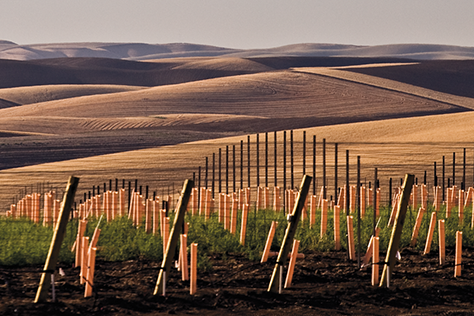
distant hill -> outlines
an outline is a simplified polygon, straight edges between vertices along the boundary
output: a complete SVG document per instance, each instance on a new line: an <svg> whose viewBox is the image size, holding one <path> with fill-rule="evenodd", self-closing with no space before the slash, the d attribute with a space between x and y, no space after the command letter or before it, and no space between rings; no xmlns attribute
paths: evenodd
<svg viewBox="0 0 474 316"><path fill-rule="evenodd" d="M474 61L452 61L438 60L436 61L427 61L420 63L409 65L403 65L395 67L372 67L356 68L346 69L349 71L360 73L406 83L416 86L464 97L474 98Z"/></svg>
<svg viewBox="0 0 474 316"><path fill-rule="evenodd" d="M224 58L181 58L153 60L153 62L144 62L106 58L72 57L21 61L0 59L0 88L8 88L26 86L53 85L64 84L70 85L79 84L103 84L145 86L157 86L223 77L264 72L293 67L312 67L343 66L376 63L388 63L406 61L401 59L389 58L352 58L339 57L335 58L321 57L274 57L238 58L234 57Z"/></svg>
<svg viewBox="0 0 474 316"><path fill-rule="evenodd" d="M218 56L247 58L254 57L291 56L336 57L389 57L406 58L420 60L449 59L474 59L474 47L465 47L445 45L419 44L403 44L368 46L306 43L289 45L274 48L262 49L236 49L197 44L181 43L157 44L135 43L62 43L19 45L13 42L0 40L0 59L25 60L72 57L94 57L135 60L157 59L181 57L214 57Z"/></svg>

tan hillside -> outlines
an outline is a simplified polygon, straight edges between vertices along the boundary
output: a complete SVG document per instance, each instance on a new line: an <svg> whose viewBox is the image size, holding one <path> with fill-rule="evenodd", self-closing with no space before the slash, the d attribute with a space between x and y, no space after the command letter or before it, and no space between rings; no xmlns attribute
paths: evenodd
<svg viewBox="0 0 474 316"><path fill-rule="evenodd" d="M344 173L345 151L350 149L351 178L354 182L356 155L361 155L362 178L370 181L373 176L373 168L378 167L382 185L387 186L388 177L393 177L395 182L406 173L415 173L420 180L425 169L428 173L428 180L432 183L434 161L438 161L438 176L440 176L441 157L445 154L448 167L451 163L452 152L456 152L458 159L458 173L463 147L468 148L468 162L472 165L473 156L472 145L474 139L473 112L428 116L417 118L408 118L307 128L307 169L311 173L312 134L317 136L318 183L321 184L321 142L324 137L327 141L328 178L332 179L334 159L334 142L339 142L339 182L343 181ZM141 183L150 185L150 190L160 190L174 183L176 189L182 183L183 179L192 177L193 172L197 172L198 166L204 166L206 156L212 160L212 153L217 154L220 147L225 154L225 146L237 145L237 171L240 166L240 140L244 141L245 154L247 136L236 137L187 143L183 144L59 162L0 171L0 180L2 184L0 194L1 205L7 204L18 190L44 181L61 188L69 175L73 174L81 178L80 193L89 190L94 185L100 184L112 178L132 180L139 179ZM302 130L295 130L295 176L298 182L301 176L302 156ZM270 160L269 181L273 184L273 134L270 132L269 162ZM282 166L282 132L278 132L279 145L278 150L278 165ZM263 161L265 157L260 153L260 183L264 181ZM255 135L251 135L253 160L255 160ZM252 168L252 183L255 184L255 161ZM467 176L468 181L472 181L472 169L468 169ZM279 184L282 185L282 174L279 168ZM260 133L261 149L264 135ZM237 172L237 185L240 181L239 171ZM244 169L245 186L247 177L246 169ZM287 172L289 177L289 155ZM459 184L460 180L459 173L457 177Z"/></svg>
<svg viewBox="0 0 474 316"><path fill-rule="evenodd" d="M252 60L241 58L230 57L226 58L212 57L185 57L181 58L163 59L149 60L145 60L142 62L163 63L168 63L172 62L178 64L172 67L173 70L184 69L217 70L253 72L262 72L275 70L273 68Z"/></svg>
<svg viewBox="0 0 474 316"><path fill-rule="evenodd" d="M299 71L307 73L312 73L331 77L360 83L391 90L418 96L442 102L458 105L470 109L474 109L474 99L471 97L462 96L438 91L402 82L364 74L362 69L382 69L386 72L389 72L392 67L395 69L403 66L414 65L413 63L411 64L399 64L395 65L391 64L372 65L368 65L344 67L331 68L323 67L299 68L294 68L295 71ZM443 82L448 83L448 80L439 80ZM466 86L466 91L468 90Z"/></svg>
<svg viewBox="0 0 474 316"><path fill-rule="evenodd" d="M58 135L84 133L96 131L130 130L141 129L170 129L184 127L190 128L194 126L198 129L209 129L209 126L213 126L217 125L222 126L236 124L241 124L253 120L263 118L241 115L215 114L166 114L158 116L144 117L94 118L60 117L56 116L24 116L0 118L0 123L5 132L10 132L28 135L28 131L43 131L41 132L30 132L38 134L44 133L51 135Z"/></svg>
<svg viewBox="0 0 474 316"><path fill-rule="evenodd" d="M142 87L116 85L47 85L43 86L20 87L0 89L0 98L21 105L44 102L70 98L81 96L113 93L138 90L144 88Z"/></svg>
<svg viewBox="0 0 474 316"><path fill-rule="evenodd" d="M257 117L261 120L260 131L360 121L463 111L463 108L418 97L347 81L294 71L276 71L265 73L235 76L181 84L156 87L142 90L110 94L87 96L14 107L0 110L0 116L13 122L15 117L31 120L29 124L24 124L21 128L7 127L2 129L50 133L41 129L41 124L34 123L35 119L45 120L50 117L54 120L60 117L71 119L86 118L120 118L145 117L147 121L172 114L210 114ZM82 120L74 120L78 125L82 124ZM59 126L55 132L61 133Z"/></svg>

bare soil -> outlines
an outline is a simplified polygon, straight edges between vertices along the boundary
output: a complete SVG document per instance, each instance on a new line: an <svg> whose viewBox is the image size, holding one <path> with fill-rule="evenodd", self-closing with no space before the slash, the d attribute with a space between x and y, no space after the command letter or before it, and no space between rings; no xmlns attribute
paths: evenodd
<svg viewBox="0 0 474 316"><path fill-rule="evenodd" d="M392 277L390 289L371 286L371 269L358 270L356 262L348 261L346 252L335 252L306 254L305 259L297 260L292 286L279 294L268 293L267 289L275 260L263 264L246 259L237 254L218 255L211 257L212 271L198 271L198 290L196 295L189 295L189 282L180 281L180 272L173 268L168 282L166 296L152 296L161 263L142 259L120 262L106 262L99 260L96 265L95 288L93 297L83 298L84 286L79 284L78 268L60 265L67 276L56 276L57 303L32 304L38 286L40 266L26 267L1 267L0 314L11 315L55 315L59 314L80 315L150 315L158 313L184 315L194 314L215 315L227 314L244 315L285 315L290 313L294 315L391 315L395 314L410 315L473 315L474 287L474 260L471 249L464 250L462 277L454 278L454 253L447 250L447 265L439 266L436 251L425 256L411 249L404 249Z"/></svg>
<svg viewBox="0 0 474 316"><path fill-rule="evenodd" d="M472 98L474 95L473 83L471 79L474 73L474 61L470 60L438 60L434 61L425 61L421 63L411 65L392 67L380 67L374 68L370 67L362 68L352 68L350 71L393 80L410 84L416 86L450 94Z"/></svg>

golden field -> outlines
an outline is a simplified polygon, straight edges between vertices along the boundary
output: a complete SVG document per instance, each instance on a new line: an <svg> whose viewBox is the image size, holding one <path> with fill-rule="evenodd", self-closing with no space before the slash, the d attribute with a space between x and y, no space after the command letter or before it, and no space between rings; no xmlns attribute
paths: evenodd
<svg viewBox="0 0 474 316"><path fill-rule="evenodd" d="M91 59L88 67L94 69L94 75L81 75L89 81L79 85L68 79L59 85L46 81L30 85L19 76L16 80L23 86L0 88L2 149L5 161L0 172L0 207L3 212L20 190L45 182L54 187L63 187L69 175L81 177L80 194L111 179L135 179L159 192L174 186L176 192L183 181L205 165L205 156L212 164L212 155L236 145L237 182L240 186L240 142L244 141L244 186L247 182L247 135L251 140L252 186L256 183L255 161L256 133L260 135L260 149L264 148L264 133L269 132L269 183L273 186L274 132L278 135L278 184L282 185L282 150L283 130L294 130L296 185L302 176L302 131L306 131L307 171L312 172L312 137L317 136L317 182L321 185L322 139L326 139L329 185L333 184L334 142L339 145L339 185L345 178L345 150L350 151L351 181L355 182L355 156L361 156L362 178L367 182L373 179L374 167L378 168L382 186L392 177L397 181L406 173L415 173L420 180L426 169L431 184L433 175L433 161L438 163L438 177L443 154L449 166L455 151L459 173L463 147L467 149L467 182L473 181L473 100L468 93L461 93L446 82L444 91L435 90L436 85L430 83L422 87L400 77L396 80L385 78L381 75L399 67L417 67L421 62L381 64L377 62L328 67L314 59L305 68L300 60L228 58L189 57L142 62L116 62L105 71L99 64L104 61ZM71 79L89 63L87 59L71 59L68 70ZM155 64L161 73L158 85L145 75L141 69ZM67 64L68 60L46 60L41 67ZM264 154L260 151L260 183L264 183ZM133 68L132 78L117 80L113 74L125 74ZM356 72L362 69L377 69L377 76ZM431 63L433 72L450 68ZM422 75L430 76L426 66ZM141 79L131 83L134 76ZM289 153L287 173L289 178Z"/></svg>

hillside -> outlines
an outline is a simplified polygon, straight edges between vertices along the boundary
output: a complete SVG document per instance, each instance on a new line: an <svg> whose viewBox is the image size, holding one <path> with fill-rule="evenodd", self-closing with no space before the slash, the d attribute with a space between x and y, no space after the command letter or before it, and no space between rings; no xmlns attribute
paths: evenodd
<svg viewBox="0 0 474 316"><path fill-rule="evenodd" d="M244 66L238 62L235 68L231 61L226 69L207 67L207 68L183 67L183 62L175 62L171 61L156 63L137 62L114 59L92 58L60 58L58 59L47 59L27 61L0 60L0 88L7 88L25 86L61 84L106 84L140 86L154 86L172 84L240 74L256 73L262 70L262 66L251 62Z"/></svg>
<svg viewBox="0 0 474 316"><path fill-rule="evenodd" d="M27 86L25 87L7 88L0 89L0 108L36 103L65 99L82 96L104 94L138 90L143 87L115 85L89 85L85 84L81 85L65 85L59 84L57 85ZM4 102L3 107L1 102Z"/></svg>
<svg viewBox="0 0 474 316"><path fill-rule="evenodd" d="M401 82L441 92L452 94L459 96L473 98L474 96L474 61L470 60L454 61L445 61L438 60L434 61L427 61L420 63L408 65L404 65L397 67L373 67L351 68L350 71L354 72Z"/></svg>
<svg viewBox="0 0 474 316"><path fill-rule="evenodd" d="M355 83L350 83L337 79L286 70L236 76L123 92L79 97L8 108L0 110L2 125L4 130L62 134L63 127L80 131L102 130L128 128L134 128L134 124L125 124L133 117L138 119L136 127L158 128L179 125L192 125L194 129L205 131L212 130L245 132L248 127L250 131L266 131L336 124L379 119L465 111L460 107ZM175 125L177 116L186 114L220 115L218 120L205 121L195 120L194 116L179 117L181 123ZM236 123L226 122L225 116ZM53 123L51 127L47 127L47 120ZM20 125L27 119L29 124ZM246 125L259 126L252 128Z"/></svg>
<svg viewBox="0 0 474 316"><path fill-rule="evenodd" d="M196 57L192 58L182 58L151 60L147 62L141 62L100 58L64 58L46 59L26 61L0 60L0 88L5 88L40 85L81 84L96 84L146 86L156 86L181 83L222 77L271 71L275 69L281 70L293 67L309 67L342 66L390 62L401 62L406 60L387 58L349 58L299 57L238 58L234 57L224 58Z"/></svg>
<svg viewBox="0 0 474 316"><path fill-rule="evenodd" d="M387 57L406 58L419 60L448 59L474 59L474 51L473 47L466 47L443 45L417 44L403 44L368 46L315 43L301 43L272 48L256 49L239 49L218 47L198 44L180 43L158 44L132 43L60 43L21 45L8 41L0 41L0 59L25 60L55 58L92 57L137 60L172 58L181 57L240 57L301 56L324 57Z"/></svg>
<svg viewBox="0 0 474 316"><path fill-rule="evenodd" d="M4 61L4 65L10 65L3 74L4 82L9 82L8 75L26 86L0 89L0 120L2 135L2 159L0 169L43 163L200 140L251 133L415 116L461 112L473 108L471 99L425 89L395 81L348 71L354 67L372 67L374 62L381 66L388 60L393 68L404 67L400 60L377 58L274 57L260 58L187 58L138 62L104 59L70 58L29 61ZM66 82L74 79L82 84L43 84L49 81ZM151 84L163 78L160 86L137 86L136 81L142 84ZM41 85L28 86L35 75ZM169 84L178 79L188 82ZM120 86L117 82L134 84ZM440 75L439 82L447 79ZM38 66L43 70L34 73Z"/></svg>
<svg viewBox="0 0 474 316"><path fill-rule="evenodd" d="M321 172L322 154L321 140L325 137L328 148L328 178L332 178L334 160L333 156L334 142L339 142L339 164L342 169L345 161L344 151L350 150L351 181L355 181L355 170L356 156L361 155L362 179L373 179L373 167L378 167L382 185L386 188L389 176L395 179L395 184L406 172L415 173L420 180L424 171L428 171L428 179L432 184L433 171L433 162L437 161L439 166L443 155L447 156L447 165L451 164L452 152L456 152L461 157L463 147L469 148L468 159L472 161L472 143L474 112L462 113L366 122L309 128L305 129L307 134L307 168L312 164L311 145L312 134L317 136L317 167ZM240 140L246 141L246 135L235 137L181 144L59 162L0 171L0 181L4 184L0 188L0 206L11 201L12 193L25 187L46 181L52 186L62 188L69 175L81 176L80 193L113 178L132 180L137 178L142 183L150 185L150 190L160 190L174 184L177 191L185 178L192 178L193 172L197 172L198 166L204 166L206 156L212 158L212 154L228 146L237 145L237 166L240 166ZM300 180L301 170L302 130L294 130L296 159L295 164L295 177ZM270 157L269 182L273 183L273 137L270 133ZM278 163L282 167L282 132L279 132ZM252 135L252 159L255 159L255 135ZM255 184L255 163L253 165L251 182ZM261 157L261 182L264 176L263 165L263 154ZM340 184L344 181L344 173L339 172ZM469 182L472 178L472 172L468 171L467 178ZM279 183L282 184L281 168L279 173ZM318 171L318 183L321 183L321 175ZM248 175L244 170L244 184ZM261 143L264 135L260 134ZM237 182L241 181L238 174Z"/></svg>

